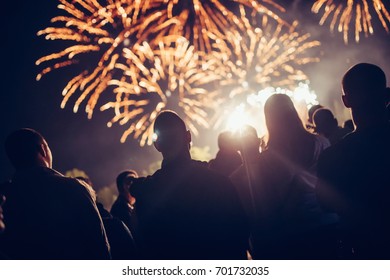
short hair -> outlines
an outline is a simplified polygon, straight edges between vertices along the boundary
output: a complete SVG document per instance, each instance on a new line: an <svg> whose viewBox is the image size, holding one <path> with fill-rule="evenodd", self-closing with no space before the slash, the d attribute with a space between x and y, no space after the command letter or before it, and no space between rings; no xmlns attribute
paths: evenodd
<svg viewBox="0 0 390 280"><path fill-rule="evenodd" d="M184 131L184 132L187 130L184 122L176 112L169 110L165 110L161 112L160 112L158 116L156 118L154 124L154 131L163 130L171 128L173 128Z"/></svg>
<svg viewBox="0 0 390 280"><path fill-rule="evenodd" d="M46 142L43 136L38 132L30 128L23 128L15 131L8 135L5 142L5 147L6 153L13 166L16 168L25 167L33 165L40 150L40 146Z"/></svg>
<svg viewBox="0 0 390 280"><path fill-rule="evenodd" d="M321 108L321 109L316 110L313 116L313 120L314 124L316 127L317 132L322 132L322 129L329 127L337 126L337 121L334 116L331 110L325 108Z"/></svg>
<svg viewBox="0 0 390 280"><path fill-rule="evenodd" d="M254 138L258 138L257 130L253 126L249 125L245 125L240 129L240 133L241 137L247 137Z"/></svg>
<svg viewBox="0 0 390 280"><path fill-rule="evenodd" d="M241 129L237 132L238 136L238 145L240 148L240 150L245 149L249 147L253 147L253 145L256 145L257 150L258 149L260 144L258 134L256 130L253 126L249 125L245 125L241 127Z"/></svg>
<svg viewBox="0 0 390 280"><path fill-rule="evenodd" d="M123 171L117 176L116 181L117 188L119 192L123 191L123 187L126 179L127 177L132 176L136 178L138 177L138 175L136 171L132 170L127 170Z"/></svg>
<svg viewBox="0 0 390 280"><path fill-rule="evenodd" d="M220 149L230 149L234 143L234 136L233 132L229 131L221 131L223 132L219 133L217 141L219 150Z"/></svg>
<svg viewBox="0 0 390 280"><path fill-rule="evenodd" d="M343 127L346 128L347 128L353 131L354 129L354 124L352 120L353 119L349 119L345 121Z"/></svg>
<svg viewBox="0 0 390 280"><path fill-rule="evenodd" d="M384 90L386 87L386 76L384 72L381 68L376 65L367 63L359 63L350 68L345 74L343 78L342 83L344 94L349 95L365 95L374 92Z"/></svg>
<svg viewBox="0 0 390 280"><path fill-rule="evenodd" d="M311 124L313 124L313 116L316 111L322 108L323 108L323 106L319 104L315 105L313 105L308 111L308 122Z"/></svg>

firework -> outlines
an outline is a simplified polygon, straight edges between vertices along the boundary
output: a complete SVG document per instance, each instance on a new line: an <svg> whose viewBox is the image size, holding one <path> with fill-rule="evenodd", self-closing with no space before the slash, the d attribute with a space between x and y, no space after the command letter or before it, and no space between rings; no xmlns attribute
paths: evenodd
<svg viewBox="0 0 390 280"><path fill-rule="evenodd" d="M241 15L246 27L246 32L242 34L232 30L227 31L233 39L229 41L219 41L220 50L214 54L219 57L222 64L219 75L225 78L220 83L221 98L226 100L224 108L220 109L213 119L214 129L226 125L226 118L233 112L242 116L241 119L246 119L250 116L257 115L257 109L248 103L248 98L255 95L266 98L267 94L263 89L282 89L294 91L300 83L308 81L308 77L302 69L303 65L320 60L312 52L320 45L319 41L310 40L310 34L299 34L296 30L298 23L294 22L290 27L280 24L268 22L264 22L258 27L254 27L245 16L245 11L241 9Z"/></svg>
<svg viewBox="0 0 390 280"><path fill-rule="evenodd" d="M359 42L361 33L364 32L365 35L373 34L374 31L372 23L372 14L375 12L385 30L389 32L390 15L384 3L380 0L344 0L340 1L326 0L316 0L312 7L312 11L315 13L319 13L322 8L324 9L320 22L322 26L328 18L331 18L330 23L330 28L333 32L336 26L338 31L343 33L344 42L348 44L348 41L350 26L354 21L355 25L355 41Z"/></svg>
<svg viewBox="0 0 390 280"><path fill-rule="evenodd" d="M309 34L301 35L295 31L296 22L292 28L287 29L280 25L274 27L269 23L262 28L247 28L247 32L243 35L236 35L235 39L232 46L220 44L222 50L215 54L221 56L224 65L220 68L221 76L228 77L221 82L221 87L230 98L245 98L249 95L267 87L280 87L294 89L299 82L308 80L307 76L301 69L304 64L317 61L320 59L309 54L309 50L320 45L319 41L311 41Z"/></svg>
<svg viewBox="0 0 390 280"><path fill-rule="evenodd" d="M288 25L276 12L285 12L285 9L271 0L256 1L248 0L221 1L215 0L204 1L196 0L189 1L185 0L159 0L165 4L161 5L163 16L169 19L175 18L181 23L177 25L171 25L165 30L161 30L166 34L179 34L185 37L194 45L196 50L211 52L213 49L213 43L219 40L229 40L229 36L226 36L226 30L233 29L238 31L245 32L246 28L244 22L240 16L236 15L236 11L239 6L245 7L250 11L251 15L260 15L265 20L271 18L280 24Z"/></svg>
<svg viewBox="0 0 390 280"><path fill-rule="evenodd" d="M102 106L102 110L113 108L116 115L108 125L118 122L123 125L127 122L133 122L122 138L122 143L130 133L141 138L140 145L151 142L151 124L158 111L168 107L173 98L177 98L176 104L184 110L192 130L196 133L195 123L207 126L205 119L206 111L200 107L215 104L212 100L213 94L205 95L206 90L202 86L209 83L211 79L218 80L218 74L208 71L215 62L215 58L206 58L207 54L213 51L212 43L227 38L222 32L226 28L238 30L244 27L242 19L236 16L230 9L239 3L253 9L253 13L261 14L265 21L269 16L282 24L282 20L271 10L283 11L282 7L270 0L260 1L234 0L228 6L219 1L137 0L60 0L58 7L64 15L56 16L51 21L53 25L38 32L38 36L44 36L46 40L62 41L64 47L58 51L40 58L35 63L44 68L37 76L37 81L54 70L78 64L82 70L72 77L63 90L62 108L74 101L73 111L77 112L84 103L87 116L91 118L100 98L104 92L114 93L115 100ZM187 41L178 38L182 35L187 37ZM189 46L188 39L193 43L193 48ZM145 64L152 68L147 69Z"/></svg>
<svg viewBox="0 0 390 280"><path fill-rule="evenodd" d="M162 18L155 20L161 13L156 13L141 22L139 18L145 7L140 1L107 1L107 5L103 6L96 0L78 0L72 1L60 0L59 9L64 11L67 15L54 17L51 21L54 27L49 27L38 32L38 36L44 36L48 40L61 40L67 42L69 46L59 51L43 57L36 61L36 65L51 64L42 70L37 76L37 80L41 80L42 76L56 69L75 64L79 64L82 57L86 60L86 55L95 54L95 63L88 61L87 68L69 81L63 91L64 98L61 107L63 107L75 93L81 92L74 105L74 112L77 112L82 102L87 99L86 112L91 119L95 107L99 98L115 75L115 66L122 58L121 54L126 45L139 43L142 38L141 34L147 29L151 32L158 33L160 29L170 24L175 24L174 20L169 20L162 22ZM147 7L152 9L155 5L151 4ZM163 40L157 36L155 40ZM151 25L152 22L158 25Z"/></svg>
<svg viewBox="0 0 390 280"><path fill-rule="evenodd" d="M115 86L116 101L107 103L100 110L114 109L116 115L107 125L111 126L115 123L123 124L130 123L130 127L125 131L121 139L123 143L131 133L136 138L140 138L140 145L151 144L153 140L153 122L159 112L164 109L172 109L181 113L192 132L197 135L197 125L207 128L209 124L206 119L208 114L207 110L216 106L215 94L212 90L213 83L221 79L216 73L217 61L212 58L204 58L209 62L200 64L202 60L199 56L207 55L195 51L184 37L171 36L172 41L167 40L161 42L155 50L146 42L131 49L125 47L124 52L125 63L117 63L116 68L122 71L121 79L112 79L109 84Z"/></svg>

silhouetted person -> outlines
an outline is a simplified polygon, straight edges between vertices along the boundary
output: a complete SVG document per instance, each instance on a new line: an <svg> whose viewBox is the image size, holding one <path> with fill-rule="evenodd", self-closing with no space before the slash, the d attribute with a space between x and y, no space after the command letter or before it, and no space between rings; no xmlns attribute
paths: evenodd
<svg viewBox="0 0 390 280"><path fill-rule="evenodd" d="M345 129L349 131L349 133L355 130L355 127L352 119L349 119L345 121L343 126L344 128Z"/></svg>
<svg viewBox="0 0 390 280"><path fill-rule="evenodd" d="M119 219L124 222L131 232L136 242L140 237L138 231L138 224L135 206L136 199L130 194L130 188L133 182L134 178L138 178L137 172L133 170L127 170L122 172L118 175L116 179L116 183L119 195L112 206L110 212L113 216Z"/></svg>
<svg viewBox="0 0 390 280"><path fill-rule="evenodd" d="M317 105L313 105L313 106L309 108L308 113L308 117L306 127L310 132L313 132L315 127L314 128L313 116L316 110L323 108L325 108L322 105L318 104Z"/></svg>
<svg viewBox="0 0 390 280"><path fill-rule="evenodd" d="M102 219L103 223L110 246L111 251L111 256L113 260L126 260L135 259L139 258L135 243L132 234L127 226L119 219L113 216L105 209L103 204L99 200L95 193L93 187L92 182L89 178L80 176L75 178L81 180L87 183L90 188L90 192L94 194L93 197L97 206L97 208Z"/></svg>
<svg viewBox="0 0 390 280"><path fill-rule="evenodd" d="M92 196L87 186L76 179L69 178L52 169L52 153L45 139L37 132L31 129L20 129L10 134L6 139L5 146L8 157L15 168L16 172L6 192L7 201L4 207L4 215L6 219L7 227L1 238L0 243L6 254L12 259L110 259L109 247L102 221Z"/></svg>
<svg viewBox="0 0 390 280"><path fill-rule="evenodd" d="M266 102L264 108L268 136L267 149L258 156L256 176L251 178L256 212L256 218L252 228L253 259L323 259L334 258L337 253L337 241L334 235L334 228L337 222L337 215L324 213L316 199L314 187L316 183L316 166L318 157L323 150L329 146L329 142L323 137L312 134L306 131L290 98L283 94L274 94Z"/></svg>
<svg viewBox="0 0 390 280"><path fill-rule="evenodd" d="M261 141L255 128L249 125L246 125L240 129L236 136L237 140L237 149L239 150L242 157L243 164L238 169L232 173L230 177L237 190L242 204L248 217L252 222L256 219L255 214L255 209L253 193L253 184L258 181L258 163L260 156L260 145Z"/></svg>
<svg viewBox="0 0 390 280"><path fill-rule="evenodd" d="M386 110L386 78L384 72L376 65L365 63L360 63L350 68L345 74L342 81L343 94L342 98L345 106L351 109L352 116L356 129L337 144L324 152L319 161L318 172L320 180L317 190L320 201L327 207L335 211L340 215L345 234L345 244L351 248L345 258L370 259L390 259L390 182L389 178L390 162L390 128Z"/></svg>
<svg viewBox="0 0 390 280"><path fill-rule="evenodd" d="M321 108L315 111L313 115L313 120L315 128L315 132L325 137L330 141L331 145L333 145L342 139L345 135L349 133L349 130L338 126L338 122L331 111L329 109Z"/></svg>
<svg viewBox="0 0 390 280"><path fill-rule="evenodd" d="M219 150L217 154L215 159L210 160L209 164L209 168L223 175L228 176L242 164L242 160L240 155L237 150L236 143L233 133L230 131L223 131L218 136L218 146Z"/></svg>
<svg viewBox="0 0 390 280"><path fill-rule="evenodd" d="M131 232L127 226L119 219L111 215L104 207L102 203L97 202L97 206L100 214L102 218L111 250L111 255L113 260L130 260L139 259L139 254L133 237Z"/></svg>
<svg viewBox="0 0 390 280"><path fill-rule="evenodd" d="M246 255L248 232L246 226L245 217L233 185L227 177L218 174L208 169L204 164L191 159L190 152L191 135L182 119L173 111L163 111L157 117L154 124L154 131L157 135L157 139L154 144L163 157L162 167L152 175L133 185L130 191L136 197L138 220L144 243L143 250L145 258L156 259L246 259Z"/></svg>

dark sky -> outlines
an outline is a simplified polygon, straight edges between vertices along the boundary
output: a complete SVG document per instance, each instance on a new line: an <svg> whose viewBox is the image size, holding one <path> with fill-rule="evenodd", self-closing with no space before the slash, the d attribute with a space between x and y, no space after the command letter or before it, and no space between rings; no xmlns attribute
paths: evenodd
<svg viewBox="0 0 390 280"><path fill-rule="evenodd" d="M54 168L62 172L74 168L85 170L90 176L96 187L99 188L114 181L116 175L125 168L134 168L139 172L148 167L149 163L157 161L160 157L153 147L139 148L138 143L130 137L124 145L118 142L123 131L120 127L107 128L106 123L112 117L111 112L103 113L96 110L93 117L90 121L82 111L74 115L71 105L61 110L60 105L62 99L61 91L73 73L66 70L59 70L37 82L35 77L39 70L34 64L37 59L55 50L53 43L36 36L37 31L49 25L50 19L58 13L56 0L24 1L8 1L3 8L1 23L3 34L1 41L2 74L0 142L2 147L7 134L18 128L31 127L41 132L47 140L53 152L54 160ZM345 70L357 62L371 62L380 65L390 76L390 36L379 26L375 35L367 38L362 38L359 44L351 41L349 45L345 45L340 34L331 34L327 26L322 27L318 25L318 16L311 14L309 1L278 1L287 7L286 19L297 18L301 23L298 30L312 33L312 38L321 41L321 62L307 66L305 70L310 79L312 89L316 92L321 103L332 108L338 115L339 119L346 119L346 111L341 111L340 94L340 79ZM12 176L13 170L7 159L3 148L0 148L0 180L4 180ZM194 144L199 146L210 145L214 154L216 146L215 132L203 131L210 138L194 138Z"/></svg>

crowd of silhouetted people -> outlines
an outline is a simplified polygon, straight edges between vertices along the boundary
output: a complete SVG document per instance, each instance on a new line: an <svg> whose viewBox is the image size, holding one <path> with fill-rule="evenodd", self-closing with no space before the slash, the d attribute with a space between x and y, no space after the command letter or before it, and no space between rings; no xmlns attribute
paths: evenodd
<svg viewBox="0 0 390 280"><path fill-rule="evenodd" d="M208 162L193 160L190 155L191 135L184 122L177 113L167 110L160 112L154 121L155 147L163 156L162 167L151 176L141 177L132 169L117 173L116 183L119 195L109 211L96 198L92 182L82 177L68 178L52 168L52 153L44 137L34 129L26 128L15 130L5 140L6 153L15 170L14 177L0 186L0 259L32 260L96 259L209 260L278 259L288 260L363 259L390 259L390 133L389 114L390 90L387 86L385 73L375 64L359 63L347 70L342 79L342 101L351 111L352 118L341 126L330 109L320 105L313 106L309 111L307 120L301 120L289 96L275 93L265 103L264 109L267 131L266 138L260 137L254 127L246 125L236 131L222 131L218 138L218 154Z"/></svg>

